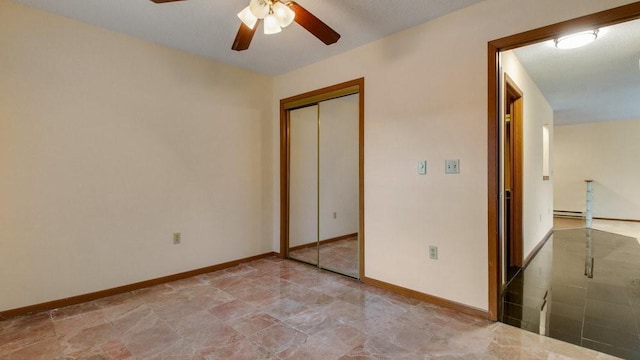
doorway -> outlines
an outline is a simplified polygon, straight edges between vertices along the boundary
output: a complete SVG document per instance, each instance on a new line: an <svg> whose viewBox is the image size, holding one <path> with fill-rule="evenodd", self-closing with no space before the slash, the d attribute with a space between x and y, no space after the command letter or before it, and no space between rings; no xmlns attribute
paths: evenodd
<svg viewBox="0 0 640 360"><path fill-rule="evenodd" d="M504 204L503 221L505 225L504 234L506 282L510 281L523 266L523 174L523 93L509 76L505 73L504 126L503 182Z"/></svg>
<svg viewBox="0 0 640 360"><path fill-rule="evenodd" d="M361 78L281 100L281 253L282 257L304 262L331 271L359 279L364 276L364 216L363 169L364 151L363 142L364 128L364 79Z"/></svg>
<svg viewBox="0 0 640 360"><path fill-rule="evenodd" d="M501 210L504 205L500 200L501 183L500 172L500 156L501 148L500 144L501 130L499 106L499 81L500 65L499 56L500 52L535 43L556 38L564 34L592 28L597 28L616 24L640 18L640 1L631 4L555 24L488 42L488 207L488 237L489 307L489 318L497 321L499 314L499 300L503 282L501 265L503 264L503 241L500 229L500 216Z"/></svg>

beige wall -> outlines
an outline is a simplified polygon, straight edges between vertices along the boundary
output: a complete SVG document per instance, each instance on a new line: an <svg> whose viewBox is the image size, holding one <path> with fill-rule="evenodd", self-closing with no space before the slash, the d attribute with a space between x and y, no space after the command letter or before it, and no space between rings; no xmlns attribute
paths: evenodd
<svg viewBox="0 0 640 360"><path fill-rule="evenodd" d="M547 124L551 130L550 135L553 139L553 110L525 69L512 51L501 52L501 64L503 72L509 76L523 93L523 184L524 188L523 195L523 257L527 257L535 247L553 227L553 176L548 180L543 180L543 125Z"/></svg>
<svg viewBox="0 0 640 360"><path fill-rule="evenodd" d="M488 309L487 239L487 41L631 2L622 0L540 0L536 1L488 0L481 3L329 59L277 77L274 83L274 102L293 95L364 76L365 82L365 268L366 276L482 309ZM461 173L457 175L444 175L444 159L460 159ZM416 176L416 160L428 159L428 176ZM439 261L428 260L429 244L440 246ZM273 110L272 137L278 139L278 113ZM274 248L278 240L276 215L274 219ZM279 196L277 187L273 187L274 202ZM279 154L275 143L271 153Z"/></svg>
<svg viewBox="0 0 640 360"><path fill-rule="evenodd" d="M594 195L593 216L599 217L640 220L640 168L637 164L640 151L640 120L624 120L607 122L560 126L555 127L554 151L556 162L554 168L555 180L555 195L554 210L585 211L586 193L585 179L592 179Z"/></svg>
<svg viewBox="0 0 640 360"><path fill-rule="evenodd" d="M271 205L265 201L264 185L270 191L271 177L263 174L271 171L270 132L264 125L270 117L272 79L22 6L0 0L0 222L0 311L137 282L271 251ZM172 245L172 232L182 232L182 245Z"/></svg>

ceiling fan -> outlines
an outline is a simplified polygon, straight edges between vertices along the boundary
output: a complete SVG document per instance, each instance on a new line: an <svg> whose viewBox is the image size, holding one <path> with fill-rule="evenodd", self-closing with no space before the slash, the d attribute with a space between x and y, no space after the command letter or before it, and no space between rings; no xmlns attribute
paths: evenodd
<svg viewBox="0 0 640 360"><path fill-rule="evenodd" d="M340 35L334 30L314 15L294 1L274 0L251 0L249 5L237 15L242 21L232 46L232 50L241 51L248 49L259 23L264 21L264 30L265 34L273 34L281 31L281 29L287 26L294 21L300 25L320 40L327 45L333 44L339 40ZM150 0L155 3L166 3L184 0Z"/></svg>

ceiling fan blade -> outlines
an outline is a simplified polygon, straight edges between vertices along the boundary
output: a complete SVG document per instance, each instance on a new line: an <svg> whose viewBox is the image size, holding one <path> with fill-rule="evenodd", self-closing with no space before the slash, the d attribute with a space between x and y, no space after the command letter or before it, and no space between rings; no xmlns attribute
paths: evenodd
<svg viewBox="0 0 640 360"><path fill-rule="evenodd" d="M152 2L157 3L165 3L170 2L183 1L185 0L151 0Z"/></svg>
<svg viewBox="0 0 640 360"><path fill-rule="evenodd" d="M242 22L238 31L235 39L232 46L232 50L240 51L247 50L257 29L260 21L251 29Z"/></svg>
<svg viewBox="0 0 640 360"><path fill-rule="evenodd" d="M295 2L292 1L285 4L290 7L290 9L294 11L295 15L294 21L303 27L327 45L333 44L339 40L340 35L326 24L301 6Z"/></svg>

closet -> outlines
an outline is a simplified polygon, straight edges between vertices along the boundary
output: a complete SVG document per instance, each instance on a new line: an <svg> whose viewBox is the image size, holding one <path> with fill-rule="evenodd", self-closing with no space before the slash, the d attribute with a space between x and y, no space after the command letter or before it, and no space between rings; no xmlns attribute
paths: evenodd
<svg viewBox="0 0 640 360"><path fill-rule="evenodd" d="M290 103L289 108L285 108L285 132L288 140L286 144L286 194L284 202L286 219L284 233L287 257L355 278L361 278L361 229L362 153L361 139L362 129L360 86L352 86L347 89L317 97Z"/></svg>

